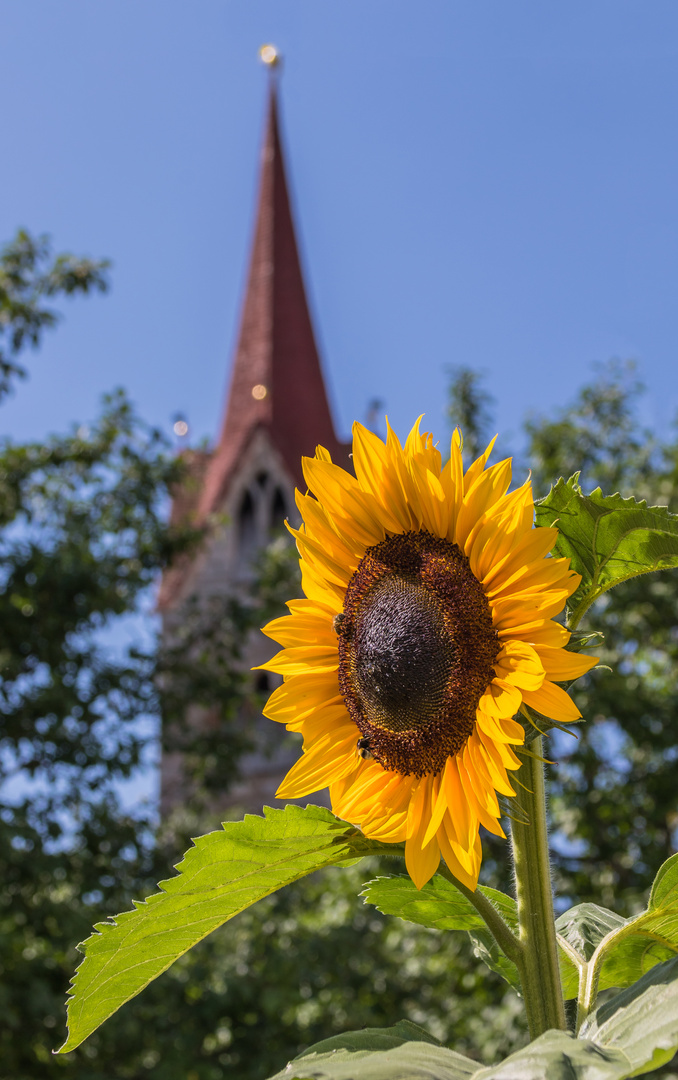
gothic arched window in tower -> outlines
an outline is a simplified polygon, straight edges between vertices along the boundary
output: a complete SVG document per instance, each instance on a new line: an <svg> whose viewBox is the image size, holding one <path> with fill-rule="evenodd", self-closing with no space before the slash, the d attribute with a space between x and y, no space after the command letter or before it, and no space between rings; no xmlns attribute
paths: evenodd
<svg viewBox="0 0 678 1080"><path fill-rule="evenodd" d="M283 524L288 515L287 501L284 494L278 486L274 491L273 498L271 504L271 511L270 526L272 530L278 530Z"/></svg>
<svg viewBox="0 0 678 1080"><path fill-rule="evenodd" d="M254 550L257 540L256 508L251 493L248 489L243 496L238 514L237 526L238 552L241 560L246 560L254 554Z"/></svg>

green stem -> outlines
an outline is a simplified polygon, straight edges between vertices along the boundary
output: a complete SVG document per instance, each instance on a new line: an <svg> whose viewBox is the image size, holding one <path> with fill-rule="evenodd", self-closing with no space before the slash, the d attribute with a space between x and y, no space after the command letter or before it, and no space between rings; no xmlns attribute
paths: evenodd
<svg viewBox="0 0 678 1080"><path fill-rule="evenodd" d="M582 600L568 620L567 625L568 630L573 631L577 628L583 616L602 593L592 588L587 595Z"/></svg>
<svg viewBox="0 0 678 1080"><path fill-rule="evenodd" d="M473 892L460 882L449 870L444 863L441 863L438 873L452 883L471 903L482 917L495 939L507 958L518 965L520 961L521 948L520 943L491 901L478 890Z"/></svg>
<svg viewBox="0 0 678 1080"><path fill-rule="evenodd" d="M518 962L530 1033L533 1039L550 1029L568 1030L561 987L554 917L546 816L542 740L540 736L530 742L530 749L536 756L526 758L520 770L516 801L529 820L528 825L514 819L511 828L518 907L520 954Z"/></svg>
<svg viewBox="0 0 678 1080"><path fill-rule="evenodd" d="M599 965L592 960L580 974L579 989L575 1029L575 1033L578 1034L580 1027L591 1011L595 1002L599 978Z"/></svg>

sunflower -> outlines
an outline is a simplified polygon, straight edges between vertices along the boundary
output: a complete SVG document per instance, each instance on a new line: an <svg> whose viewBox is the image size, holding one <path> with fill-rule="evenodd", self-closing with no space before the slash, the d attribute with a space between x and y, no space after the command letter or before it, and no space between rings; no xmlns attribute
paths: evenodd
<svg viewBox="0 0 678 1080"><path fill-rule="evenodd" d="M503 838L497 794L515 795L507 774L521 765L513 748L524 744L524 729L514 718L524 704L547 717L567 724L581 715L558 681L577 679L597 661L565 650L570 633L554 620L581 580L565 559L548 557L557 537L556 528L533 528L534 507L530 481L510 492L511 459L486 467L493 444L463 473L461 434L455 432L446 464L429 433L420 434L418 420L403 447L389 426L386 443L358 423L353 426L353 476L334 464L323 447L302 463L309 494L296 493L303 525L293 532L299 549L305 599L290 601L290 614L268 624L263 631L285 647L263 667L285 678L268 700L264 715L303 735L303 753L276 792L280 798L298 798L328 787L334 812L380 842L405 844L406 869L419 889L434 875L442 855L451 872L471 890L476 888L481 860L480 825Z"/></svg>

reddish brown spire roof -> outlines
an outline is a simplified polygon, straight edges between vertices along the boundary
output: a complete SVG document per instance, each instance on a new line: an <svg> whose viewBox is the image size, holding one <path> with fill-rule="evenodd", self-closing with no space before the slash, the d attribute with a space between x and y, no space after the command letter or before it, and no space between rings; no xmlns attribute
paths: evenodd
<svg viewBox="0 0 678 1080"><path fill-rule="evenodd" d="M297 484L302 484L300 456L313 454L318 443L326 447L335 461L347 464L347 449L335 435L306 297L289 199L278 121L275 81L271 78L267 122L262 155L258 207L246 290L223 427L206 474L199 506L200 519L219 508L238 460L257 428L265 428Z"/></svg>

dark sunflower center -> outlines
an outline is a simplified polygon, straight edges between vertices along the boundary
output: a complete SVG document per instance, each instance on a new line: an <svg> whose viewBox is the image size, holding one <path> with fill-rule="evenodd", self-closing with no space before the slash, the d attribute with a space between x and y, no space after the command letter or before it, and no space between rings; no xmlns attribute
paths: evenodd
<svg viewBox="0 0 678 1080"><path fill-rule="evenodd" d="M387 573L369 592L359 606L356 614L353 647L352 681L365 713L388 730L395 732L423 729L444 705L449 679L457 652L445 624L444 614L434 595L417 581Z"/></svg>
<svg viewBox="0 0 678 1080"><path fill-rule="evenodd" d="M488 601L463 552L455 545L425 532L411 532L392 537L367 550L347 589L343 618L337 622L339 657L339 682L342 695L361 739L361 746L385 767L408 775L440 771L449 755L457 753L472 732L477 704L493 675L492 666L499 650L499 640L494 630Z"/></svg>

